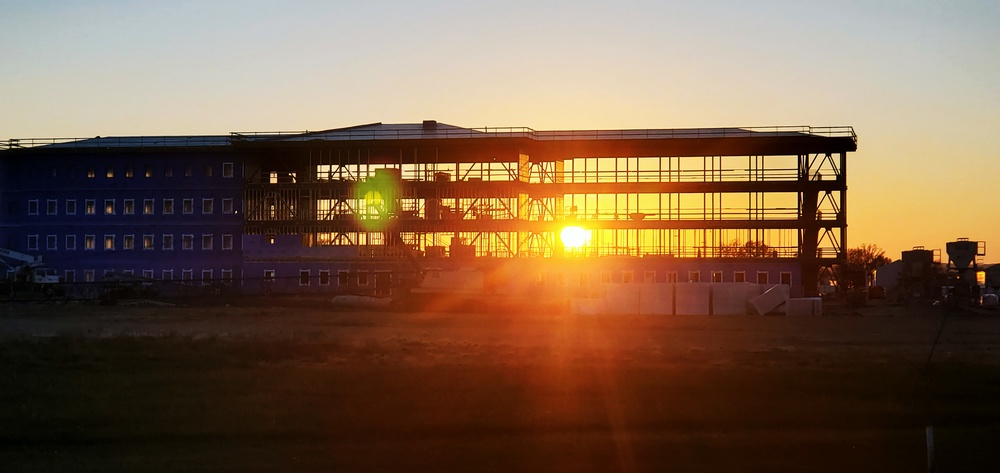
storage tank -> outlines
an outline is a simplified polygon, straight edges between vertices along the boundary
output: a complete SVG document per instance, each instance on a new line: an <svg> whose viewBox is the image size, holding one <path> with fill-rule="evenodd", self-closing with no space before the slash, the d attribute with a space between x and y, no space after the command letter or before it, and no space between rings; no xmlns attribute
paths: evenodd
<svg viewBox="0 0 1000 473"><path fill-rule="evenodd" d="M934 262L934 251L926 249L922 247L915 247L914 249L902 252L902 260L904 264L903 272L905 276L922 276L928 273Z"/></svg>
<svg viewBox="0 0 1000 473"><path fill-rule="evenodd" d="M949 257L949 261L955 269L960 271L968 269L972 266L979 251L979 242L975 241L969 241L968 238L960 238L956 241L946 243L946 250Z"/></svg>

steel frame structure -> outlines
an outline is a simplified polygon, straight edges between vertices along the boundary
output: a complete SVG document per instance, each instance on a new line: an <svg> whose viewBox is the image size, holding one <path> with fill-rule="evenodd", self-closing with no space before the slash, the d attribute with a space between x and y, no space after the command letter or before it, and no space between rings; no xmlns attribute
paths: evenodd
<svg viewBox="0 0 1000 473"><path fill-rule="evenodd" d="M815 294L819 276L845 260L847 239L847 153L857 150L857 138L852 127L799 127L569 131L536 131L525 128L460 129L431 121L409 126L375 124L322 132L258 137L233 133L232 142L244 157L246 234L301 234L305 246L328 245L357 247L359 258L396 258L407 252L432 256L515 258L530 257L670 256L680 258L796 258L802 266L804 294ZM376 206L360 189L378 176L389 176L396 188ZM592 237L582 248L564 248L558 233L569 225L585 228ZM363 224L371 217L385 224L375 231Z"/></svg>

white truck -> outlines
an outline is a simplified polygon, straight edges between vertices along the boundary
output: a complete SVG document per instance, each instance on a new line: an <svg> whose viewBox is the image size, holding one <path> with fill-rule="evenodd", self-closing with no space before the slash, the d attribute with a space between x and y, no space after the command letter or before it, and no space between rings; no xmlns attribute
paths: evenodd
<svg viewBox="0 0 1000 473"><path fill-rule="evenodd" d="M0 248L0 261L6 269L2 275L2 287L12 296L19 292L28 291L50 297L55 295L62 282L53 269L47 266L42 260L42 256L34 256L4 248Z"/></svg>

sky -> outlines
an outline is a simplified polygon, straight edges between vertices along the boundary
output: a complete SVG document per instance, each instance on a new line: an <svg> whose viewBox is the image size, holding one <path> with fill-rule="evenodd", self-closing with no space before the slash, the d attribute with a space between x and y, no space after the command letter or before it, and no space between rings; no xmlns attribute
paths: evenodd
<svg viewBox="0 0 1000 473"><path fill-rule="evenodd" d="M408 123L431 119L463 127L524 126L540 130L567 129L678 128L794 125L853 126L859 138L858 152L848 155L848 246L874 242L895 259L915 245L938 249L958 237L987 241L987 262L1000 261L1000 207L990 191L1000 162L1000 1L833 1L474 1L86 1L0 1L0 138L189 134L226 134L232 131L320 130L374 122Z"/></svg>

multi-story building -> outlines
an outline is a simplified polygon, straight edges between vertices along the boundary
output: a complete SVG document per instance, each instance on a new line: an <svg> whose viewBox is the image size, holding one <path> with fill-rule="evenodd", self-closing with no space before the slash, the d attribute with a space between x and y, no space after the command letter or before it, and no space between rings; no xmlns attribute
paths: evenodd
<svg viewBox="0 0 1000 473"><path fill-rule="evenodd" d="M442 269L475 267L489 274L486 285L571 286L641 282L760 282L789 284L797 293L814 294L818 280L846 256L846 154L856 149L856 136L850 127L822 128L800 127L570 131L537 131L526 128L469 129L428 122L397 125L376 124L310 133L233 133L227 136L94 138L79 140L9 140L0 154L0 246L42 256L70 282L96 281L113 272L190 285L222 283L247 292L361 292L384 294L412 276Z"/></svg>

